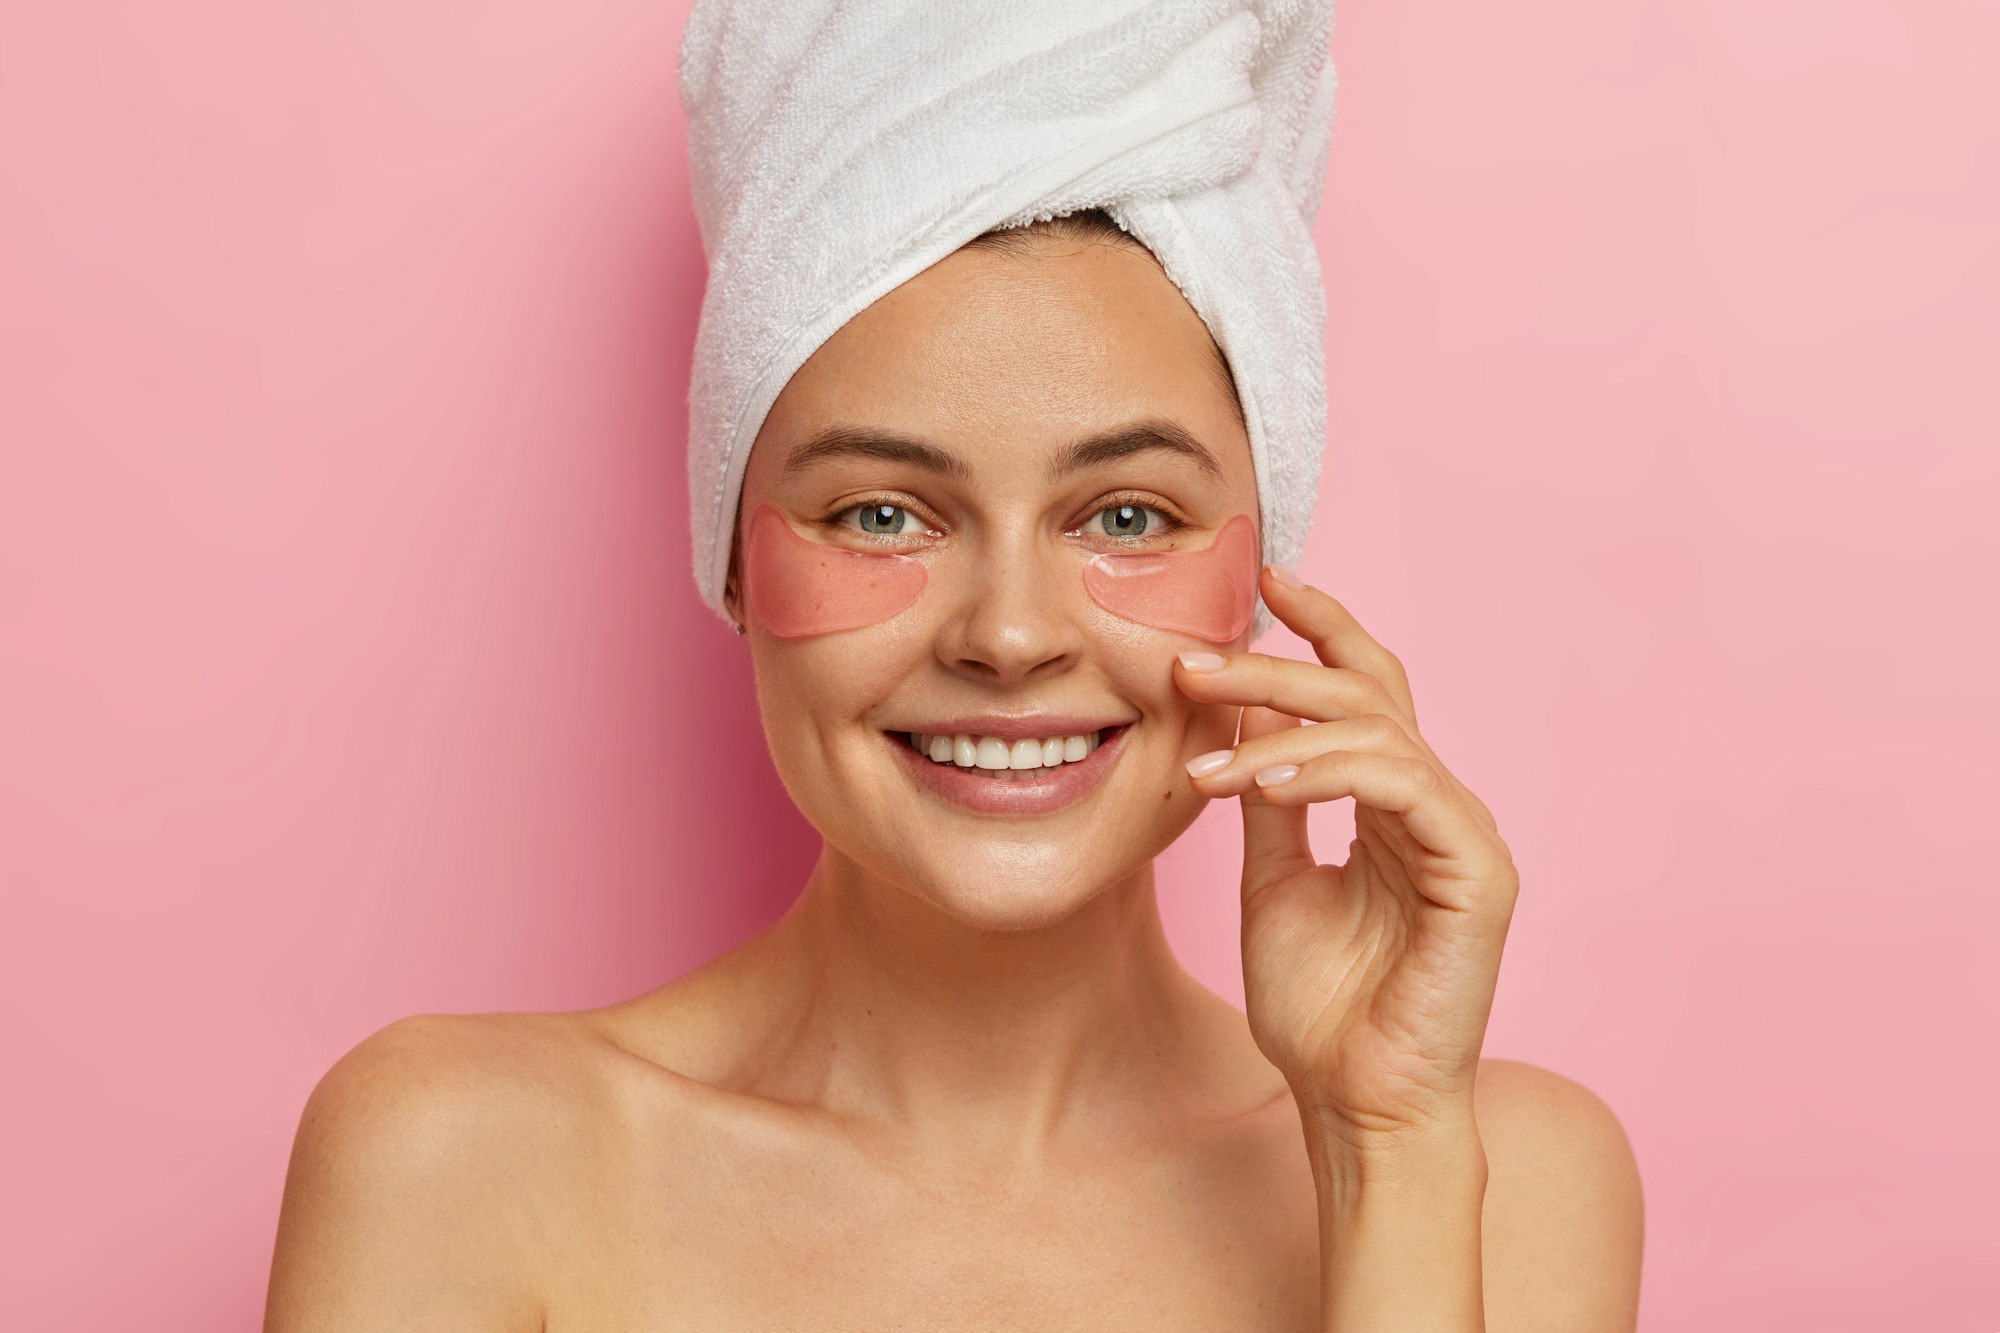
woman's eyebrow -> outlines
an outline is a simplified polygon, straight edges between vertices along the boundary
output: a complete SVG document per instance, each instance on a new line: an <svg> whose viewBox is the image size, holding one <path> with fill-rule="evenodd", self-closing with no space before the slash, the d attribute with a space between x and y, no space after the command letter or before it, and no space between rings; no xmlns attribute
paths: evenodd
<svg viewBox="0 0 2000 1333"><path fill-rule="evenodd" d="M1189 432L1175 423L1163 418L1146 418L1116 429L1076 441L1063 450L1051 464L1050 479L1058 480L1073 472L1115 461L1147 451L1164 451L1186 459L1217 480L1222 480L1222 470L1214 455Z"/></svg>
<svg viewBox="0 0 2000 1333"><path fill-rule="evenodd" d="M857 457L904 463L969 484L974 480L968 466L956 455L928 441L877 429L846 426L833 426L816 433L790 451L782 468L787 474L801 471L819 462L846 457Z"/></svg>
<svg viewBox="0 0 2000 1333"><path fill-rule="evenodd" d="M845 457L858 457L903 463L963 482L972 483L971 471L959 456L927 440L878 429L835 425L814 434L789 452L782 470L792 474L820 462ZM1072 473L1150 451L1162 451L1186 459L1217 480L1222 479L1222 470L1214 455L1189 432L1165 418L1147 418L1068 444L1051 462L1049 478L1057 481Z"/></svg>

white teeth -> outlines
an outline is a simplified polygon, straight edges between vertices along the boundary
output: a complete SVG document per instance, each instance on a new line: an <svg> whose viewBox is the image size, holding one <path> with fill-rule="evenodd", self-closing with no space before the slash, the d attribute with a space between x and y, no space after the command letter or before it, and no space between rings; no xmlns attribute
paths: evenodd
<svg viewBox="0 0 2000 1333"><path fill-rule="evenodd" d="M1098 733L1014 740L963 733L939 734L909 732L909 744L935 762L998 772L1050 768L1083 760L1102 743Z"/></svg>

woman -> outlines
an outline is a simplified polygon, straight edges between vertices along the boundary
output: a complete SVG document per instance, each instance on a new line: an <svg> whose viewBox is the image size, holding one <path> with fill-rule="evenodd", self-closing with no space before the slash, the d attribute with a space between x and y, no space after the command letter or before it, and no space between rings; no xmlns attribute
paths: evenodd
<svg viewBox="0 0 2000 1333"><path fill-rule="evenodd" d="M868 629L782 637L766 632L735 581L769 747L789 790L826 844L793 908L766 934L660 989L603 1010L543 1015L424 1016L400 1021L348 1054L313 1093L288 1183L267 1328L1482 1328L1530 1330L1631 1328L1636 1306L1640 1196L1624 1136L1603 1104L1573 1081L1478 1055L1518 879L1490 816L1421 739L1401 667L1332 597L1267 568L1258 591L1325 666L1225 651L1114 615L1079 594L1074 565L1122 545L1183 546L1256 507L1247 435L1204 325L1143 248L1073 214L1020 245L973 244L867 309L814 354L780 396L750 456L743 512L768 503L830 548L915 550L940 567L908 611ZM1210 798L1243 804L1246 1018L1179 968L1159 927L1151 862ZM1111 733L1075 770L924 770L908 732ZM1110 434L1136 415L1173 423L1212 457L1132 441L1050 476L1075 440ZM1303 837L1307 804L1355 795L1357 835L1345 866L1317 864ZM883 436L926 437L941 458L825 434L858 423ZM982 807L957 790L982 781L1000 790Z"/></svg>
<svg viewBox="0 0 2000 1333"><path fill-rule="evenodd" d="M746 636L766 740L791 797L824 837L820 859L791 909L765 934L659 989L598 1011L409 1017L370 1037L330 1070L306 1106L285 1191L266 1329L319 1329L1631 1329L1642 1230L1638 1176L1617 1119L1576 1082L1479 1053L1519 879L1492 817L1423 740L1403 669L1330 595L1269 564L1257 450L1225 349L1155 255L1103 213L1087 209L978 236L869 302L806 355L758 422L743 466L720 601ZM1214 798L1242 807L1245 1014L1204 989L1173 958L1156 912L1152 862ZM1308 805L1352 796L1358 832L1344 865L1321 863L1305 839ZM1319 657L1317 666L1246 651L1257 598Z"/></svg>

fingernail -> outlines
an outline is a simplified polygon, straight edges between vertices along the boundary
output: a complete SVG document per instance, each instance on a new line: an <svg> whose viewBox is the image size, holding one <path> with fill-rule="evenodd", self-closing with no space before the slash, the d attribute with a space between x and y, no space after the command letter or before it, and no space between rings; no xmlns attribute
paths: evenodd
<svg viewBox="0 0 2000 1333"><path fill-rule="evenodd" d="M1187 762L1186 769L1191 777L1200 777L1218 771L1229 763L1233 756L1233 750L1226 749L1203 754Z"/></svg>
<svg viewBox="0 0 2000 1333"><path fill-rule="evenodd" d="M1181 664L1188 670L1202 672L1210 672L1222 669L1226 661L1221 655L1209 652L1191 651L1178 654Z"/></svg>
<svg viewBox="0 0 2000 1333"><path fill-rule="evenodd" d="M1294 589L1303 589L1306 585L1299 573L1287 566L1273 564L1268 566L1274 578L1284 586Z"/></svg>
<svg viewBox="0 0 2000 1333"><path fill-rule="evenodd" d="M1270 767L1257 771L1254 776L1256 783L1261 787L1269 787L1281 784L1295 778L1300 770L1298 766L1288 764Z"/></svg>

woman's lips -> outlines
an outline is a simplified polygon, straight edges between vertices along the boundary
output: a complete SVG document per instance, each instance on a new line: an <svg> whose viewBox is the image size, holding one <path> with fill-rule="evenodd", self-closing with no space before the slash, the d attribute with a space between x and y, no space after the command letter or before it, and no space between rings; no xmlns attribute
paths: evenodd
<svg viewBox="0 0 2000 1333"><path fill-rule="evenodd" d="M896 750L918 784L933 795L973 813L1007 816L1029 816L1053 813L1078 801L1095 788L1121 752L1130 724L1108 729L1101 742L1082 759L1053 767L1022 771L1034 775L1002 779L981 776L982 770L934 761L911 746L905 733L882 733L886 742Z"/></svg>

